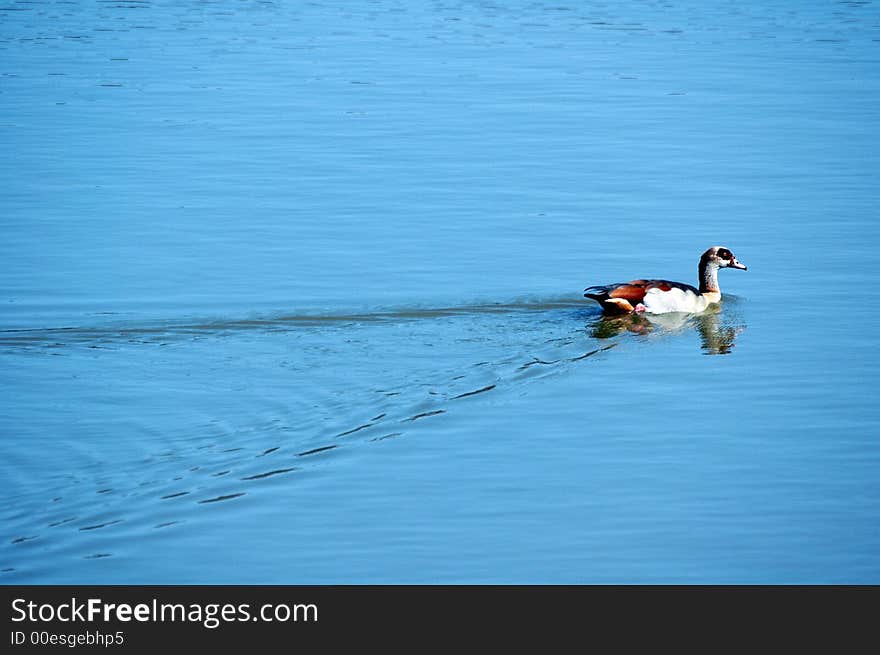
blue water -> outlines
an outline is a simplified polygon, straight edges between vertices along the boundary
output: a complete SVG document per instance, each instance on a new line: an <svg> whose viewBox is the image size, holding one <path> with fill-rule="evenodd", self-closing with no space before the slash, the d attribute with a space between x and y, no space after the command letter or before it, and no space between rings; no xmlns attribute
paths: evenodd
<svg viewBox="0 0 880 655"><path fill-rule="evenodd" d="M876 340L870 322L880 296L872 281L880 211L880 4L869 2L442 3L438 2L10 2L0 12L0 464L5 497L0 513L0 581L7 583L381 583L405 582L696 583L880 583L880 415ZM750 270L720 272L724 303L705 315L606 320L583 287L647 276L695 283L698 255L710 245L729 246Z"/></svg>

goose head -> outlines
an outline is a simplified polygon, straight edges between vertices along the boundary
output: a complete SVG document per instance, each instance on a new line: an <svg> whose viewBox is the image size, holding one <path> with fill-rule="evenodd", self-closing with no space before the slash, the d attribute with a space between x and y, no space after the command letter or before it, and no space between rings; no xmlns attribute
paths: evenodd
<svg viewBox="0 0 880 655"><path fill-rule="evenodd" d="M713 246L703 253L701 260L701 265L713 265L718 268L733 268L743 270L747 270L746 266L738 261L732 251L725 247L721 246Z"/></svg>

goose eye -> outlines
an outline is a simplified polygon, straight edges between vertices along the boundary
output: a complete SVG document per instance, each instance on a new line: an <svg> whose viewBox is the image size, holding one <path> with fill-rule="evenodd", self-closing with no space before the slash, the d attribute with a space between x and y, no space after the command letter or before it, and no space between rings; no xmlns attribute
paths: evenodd
<svg viewBox="0 0 880 655"><path fill-rule="evenodd" d="M717 254L720 258L728 260L734 259L732 254L729 250L725 249L720 249Z"/></svg>

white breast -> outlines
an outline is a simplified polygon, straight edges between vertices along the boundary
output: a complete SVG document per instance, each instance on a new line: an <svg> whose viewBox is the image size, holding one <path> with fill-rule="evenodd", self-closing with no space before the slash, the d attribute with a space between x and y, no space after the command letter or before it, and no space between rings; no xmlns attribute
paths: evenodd
<svg viewBox="0 0 880 655"><path fill-rule="evenodd" d="M648 289L643 301L647 312L657 314L676 312L696 313L704 311L715 299L703 294L696 294L689 290L674 287L667 291L656 288Z"/></svg>

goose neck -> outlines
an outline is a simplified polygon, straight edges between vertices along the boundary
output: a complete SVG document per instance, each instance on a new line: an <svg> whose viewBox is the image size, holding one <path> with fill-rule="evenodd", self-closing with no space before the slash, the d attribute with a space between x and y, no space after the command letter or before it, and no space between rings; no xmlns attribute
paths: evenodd
<svg viewBox="0 0 880 655"><path fill-rule="evenodd" d="M700 285L699 289L701 293L713 292L720 293L717 276L719 266L714 262L701 260L699 267L699 273Z"/></svg>

